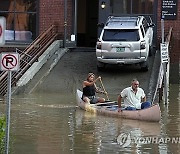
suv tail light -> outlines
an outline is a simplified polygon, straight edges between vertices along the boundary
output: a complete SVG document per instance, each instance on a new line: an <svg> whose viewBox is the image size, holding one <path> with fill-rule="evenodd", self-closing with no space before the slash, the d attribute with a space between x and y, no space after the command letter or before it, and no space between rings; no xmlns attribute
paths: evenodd
<svg viewBox="0 0 180 154"><path fill-rule="evenodd" d="M99 40L96 45L97 49L101 49L101 46L102 44Z"/></svg>
<svg viewBox="0 0 180 154"><path fill-rule="evenodd" d="M140 44L140 49L145 49L146 48L146 44L145 41L142 41Z"/></svg>

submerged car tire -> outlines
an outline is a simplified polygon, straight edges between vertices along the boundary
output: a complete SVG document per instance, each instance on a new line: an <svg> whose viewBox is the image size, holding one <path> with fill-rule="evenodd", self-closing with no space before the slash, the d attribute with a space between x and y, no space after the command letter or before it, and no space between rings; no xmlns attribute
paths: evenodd
<svg viewBox="0 0 180 154"><path fill-rule="evenodd" d="M100 71L104 71L105 69L105 64L101 62L97 61L97 70Z"/></svg>

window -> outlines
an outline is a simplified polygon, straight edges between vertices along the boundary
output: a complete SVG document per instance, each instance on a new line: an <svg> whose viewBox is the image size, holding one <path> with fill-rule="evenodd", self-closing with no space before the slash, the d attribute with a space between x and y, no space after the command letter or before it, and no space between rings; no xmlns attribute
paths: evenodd
<svg viewBox="0 0 180 154"><path fill-rule="evenodd" d="M131 14L153 14L153 6L154 0L110 0L111 2L112 14L114 15Z"/></svg>
<svg viewBox="0 0 180 154"><path fill-rule="evenodd" d="M140 26L141 32L143 37L143 39L145 35L144 30L142 26Z"/></svg>
<svg viewBox="0 0 180 154"><path fill-rule="evenodd" d="M153 4L154 0L132 0L132 13L135 14L152 14L153 12Z"/></svg>
<svg viewBox="0 0 180 154"><path fill-rule="evenodd" d="M120 29L122 30L116 29L105 29L103 36L103 41L139 41L140 38L139 37L138 29Z"/></svg>
<svg viewBox="0 0 180 154"><path fill-rule="evenodd" d="M144 18L142 22L145 32L146 33L148 29L148 24L146 20Z"/></svg>
<svg viewBox="0 0 180 154"><path fill-rule="evenodd" d="M36 28L37 8L37 0L0 0L0 16L4 16L6 19L6 23L5 40L8 41L20 41L29 42L36 38Z"/></svg>
<svg viewBox="0 0 180 154"><path fill-rule="evenodd" d="M125 14L130 14L131 10L131 6L130 3L131 5L131 0L111 0L112 10L112 14L116 15Z"/></svg>

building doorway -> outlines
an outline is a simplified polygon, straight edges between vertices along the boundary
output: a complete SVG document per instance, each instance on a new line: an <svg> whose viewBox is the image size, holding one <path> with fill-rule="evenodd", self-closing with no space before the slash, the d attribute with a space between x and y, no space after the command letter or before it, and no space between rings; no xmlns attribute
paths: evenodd
<svg viewBox="0 0 180 154"><path fill-rule="evenodd" d="M98 14L98 5L99 1L97 0L78 0L77 7L77 47L95 47L97 38L97 32Z"/></svg>

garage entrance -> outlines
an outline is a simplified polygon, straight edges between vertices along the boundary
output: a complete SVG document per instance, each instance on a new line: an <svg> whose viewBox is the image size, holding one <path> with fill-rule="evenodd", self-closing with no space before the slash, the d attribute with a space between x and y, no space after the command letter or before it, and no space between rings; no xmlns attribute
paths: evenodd
<svg viewBox="0 0 180 154"><path fill-rule="evenodd" d="M97 0L78 0L77 7L77 47L95 47L97 38L97 32L98 14L98 5L99 1Z"/></svg>

